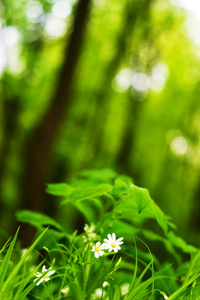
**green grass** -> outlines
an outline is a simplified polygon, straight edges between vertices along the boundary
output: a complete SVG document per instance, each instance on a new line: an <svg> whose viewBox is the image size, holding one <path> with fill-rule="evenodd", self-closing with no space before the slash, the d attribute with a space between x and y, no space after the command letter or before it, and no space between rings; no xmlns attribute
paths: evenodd
<svg viewBox="0 0 200 300"><path fill-rule="evenodd" d="M61 224L47 216L32 211L17 211L17 220L34 225L38 230L38 236L23 256L20 247L16 245L18 230L13 238L8 241L0 251L0 299L12 300L43 299L66 299L73 300L94 299L116 300L120 299L129 300L139 299L146 300L168 299L197 300L200 294L200 252L193 246L188 244L174 233L175 227L170 220L151 198L147 190L134 185L130 178L124 176L118 177L114 183L108 179L102 184L103 170L99 172L100 181L95 175L95 181L87 177L71 184L57 184L48 186L47 192L62 198L60 203L64 206L69 205L74 206L84 218L87 224L81 231L66 230L65 224ZM154 225L151 230L149 224L153 222ZM165 260L161 259L164 254Z"/></svg>

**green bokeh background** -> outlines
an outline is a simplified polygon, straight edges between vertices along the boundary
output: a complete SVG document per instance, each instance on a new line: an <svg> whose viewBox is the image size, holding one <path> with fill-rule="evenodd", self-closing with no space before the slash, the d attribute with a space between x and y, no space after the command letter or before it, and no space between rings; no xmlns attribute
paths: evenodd
<svg viewBox="0 0 200 300"><path fill-rule="evenodd" d="M149 189L151 196L167 215L171 215L178 228L178 234L195 245L199 246L200 176L200 101L200 63L198 47L188 34L186 28L187 12L169 1L155 0L76 0L63 0L19 1L7 0L0 3L0 39L1 47L0 80L0 217L1 239L7 238L16 228L15 212L19 209L26 208L42 212L59 219L58 202L44 192L47 183L69 182L84 169L94 169L111 168L120 174L125 174L132 177L136 185ZM41 149L45 136L49 136L49 142ZM81 17L77 13L82 4ZM36 152L43 148L41 157ZM68 60L68 71L64 66ZM53 103L53 113L49 115ZM45 134L40 134L45 126ZM77 31L74 35L75 23ZM83 16L85 21L80 23ZM88 2L90 7L85 8ZM58 110L64 113L59 115Z"/></svg>

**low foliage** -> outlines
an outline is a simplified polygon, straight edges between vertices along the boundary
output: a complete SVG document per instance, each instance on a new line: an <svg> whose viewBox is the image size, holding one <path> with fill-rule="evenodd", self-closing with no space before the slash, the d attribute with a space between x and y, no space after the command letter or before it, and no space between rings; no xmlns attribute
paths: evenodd
<svg viewBox="0 0 200 300"><path fill-rule="evenodd" d="M68 205L73 205L83 217L86 223L83 228L75 231L71 229L66 230L64 225L43 214L24 210L17 212L17 219L22 222L26 222L37 227L39 236L36 240L24 254L16 243L18 231L11 242L10 239L1 250L0 281L0 299L14 300L31 299L73 299L77 300L90 299L122 299L126 300L143 299L169 299L198 300L200 293L199 279L200 273L200 253L197 248L188 244L175 234L175 227L168 216L162 211L152 199L146 189L137 187L128 176L120 176L113 181L113 173L108 170L84 171L79 180L74 181L70 184L50 184L47 188L48 193L62 198L60 204L63 208Z"/></svg>

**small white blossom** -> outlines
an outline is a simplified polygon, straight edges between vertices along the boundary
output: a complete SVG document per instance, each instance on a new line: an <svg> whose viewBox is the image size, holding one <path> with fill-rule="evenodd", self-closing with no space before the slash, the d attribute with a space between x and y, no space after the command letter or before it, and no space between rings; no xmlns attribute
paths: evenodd
<svg viewBox="0 0 200 300"><path fill-rule="evenodd" d="M64 288L60 291L65 295L67 295L68 294L70 290L68 286Z"/></svg>
<svg viewBox="0 0 200 300"><path fill-rule="evenodd" d="M27 248L25 248L21 249L22 258L24 255L25 255L28 250ZM25 260L26 260L30 259L30 255L28 255Z"/></svg>
<svg viewBox="0 0 200 300"><path fill-rule="evenodd" d="M84 230L86 234L87 235L83 235L84 242L88 242L86 241L91 240L95 238L96 238L96 233L92 232L95 230L95 225L92 223L90 227L87 223L86 225L85 223Z"/></svg>
<svg viewBox="0 0 200 300"><path fill-rule="evenodd" d="M104 281L102 285L104 288L110 284L106 281Z"/></svg>
<svg viewBox="0 0 200 300"><path fill-rule="evenodd" d="M24 248L20 251L22 251L22 257L25 255L28 250L27 248Z"/></svg>
<svg viewBox="0 0 200 300"><path fill-rule="evenodd" d="M105 250L106 249L110 252L114 251L115 252L117 253L121 248L122 247L118 246L124 243L122 240L123 240L123 237L121 237L117 239L116 238L115 232L114 234L113 232L111 236L111 234L108 234L108 239L104 239L105 244L104 242L103 246Z"/></svg>
<svg viewBox="0 0 200 300"><path fill-rule="evenodd" d="M127 294L130 286L130 284L128 283L123 283L125 284L121 285L121 294L122 296L126 295L126 292Z"/></svg>
<svg viewBox="0 0 200 300"><path fill-rule="evenodd" d="M85 232L93 232L95 230L95 226L92 222L90 227L88 224L85 224L84 229Z"/></svg>
<svg viewBox="0 0 200 300"><path fill-rule="evenodd" d="M51 266L49 269L48 268L47 270L45 265L43 265L42 270L41 272L36 272L35 275L37 278L33 280L35 281L39 278L42 278L37 282L36 286L37 284L37 286L44 281L47 281L51 279L49 277L56 272L55 271L54 269L53 271Z"/></svg>
<svg viewBox="0 0 200 300"><path fill-rule="evenodd" d="M95 246L92 247L91 251L93 251L96 258L98 258L98 257L103 255L104 253L103 249L104 251L104 245L101 245L100 242L97 242Z"/></svg>
<svg viewBox="0 0 200 300"><path fill-rule="evenodd" d="M100 288L97 289L93 292L95 293L91 295L91 300L95 300L100 299L98 300L102 299L102 294L103 290Z"/></svg>

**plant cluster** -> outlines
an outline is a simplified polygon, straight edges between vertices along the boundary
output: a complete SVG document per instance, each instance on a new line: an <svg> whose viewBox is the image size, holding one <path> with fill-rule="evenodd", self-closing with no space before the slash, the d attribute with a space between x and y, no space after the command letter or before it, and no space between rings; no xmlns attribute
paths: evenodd
<svg viewBox="0 0 200 300"><path fill-rule="evenodd" d="M74 231L65 224L61 224L48 216L35 212L25 210L17 212L17 219L35 226L38 230L38 236L34 243L27 249L21 249L17 239L18 230L13 239L6 243L1 250L0 281L0 299L13 300L43 299L93 300L97 299L114 300L122 299L127 300L141 299L145 300L170 299L195 300L200 299L200 287L199 283L200 271L200 251L176 235L174 225L170 220L151 198L147 190L136 186L129 177L120 176L113 182L112 172L108 170L94 171L84 171L81 178L69 184L48 184L47 192L56 196L62 197L61 206L68 208L72 206L84 217L85 224L78 230Z"/></svg>

